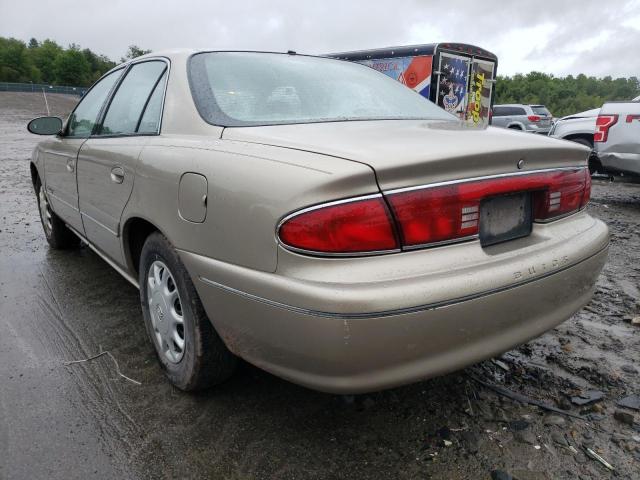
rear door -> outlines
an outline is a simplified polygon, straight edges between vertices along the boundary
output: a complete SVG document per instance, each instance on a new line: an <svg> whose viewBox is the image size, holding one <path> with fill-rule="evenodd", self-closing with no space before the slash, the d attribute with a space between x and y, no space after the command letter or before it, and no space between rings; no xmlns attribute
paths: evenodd
<svg viewBox="0 0 640 480"><path fill-rule="evenodd" d="M117 263L125 264L120 239L121 231L120 218L132 191L136 162L149 135L159 135L161 115L168 65L165 60L156 59L133 63L118 86L94 135L82 145L78 158L78 184L79 206L87 238L95 246Z"/></svg>
<svg viewBox="0 0 640 480"><path fill-rule="evenodd" d="M494 76L495 66L495 62L474 58L471 62L469 84L469 90L467 112L466 119L468 124L478 127L486 127L489 123L489 114L491 107L491 101L493 88L495 81Z"/></svg>
<svg viewBox="0 0 640 480"><path fill-rule="evenodd" d="M441 52L439 58L437 92L437 105L464 121L467 109L467 87L471 58L453 54L446 52Z"/></svg>
<svg viewBox="0 0 640 480"><path fill-rule="evenodd" d="M63 135L57 136L44 143L41 151L44 159L45 171L45 190L50 203L57 215L78 232L84 232L78 205L78 192L76 180L77 159L79 150L86 140L92 133L105 102L115 83L122 73L123 68L107 75L97 82L81 100L69 117Z"/></svg>
<svg viewBox="0 0 640 480"><path fill-rule="evenodd" d="M494 126L505 128L510 120L509 113L510 112L509 107L501 106L495 106L493 109L492 119L491 124Z"/></svg>

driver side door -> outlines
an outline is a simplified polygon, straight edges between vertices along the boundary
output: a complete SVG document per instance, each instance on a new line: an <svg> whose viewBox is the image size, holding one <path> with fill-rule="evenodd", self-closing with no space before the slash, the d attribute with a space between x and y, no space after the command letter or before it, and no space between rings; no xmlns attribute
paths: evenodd
<svg viewBox="0 0 640 480"><path fill-rule="evenodd" d="M110 73L97 82L83 97L69 117L63 133L48 140L41 145L40 155L44 162L44 187L50 204L54 212L66 223L78 232L85 234L79 209L79 204L76 173L78 154L81 147L93 131L105 102L122 72L121 69Z"/></svg>

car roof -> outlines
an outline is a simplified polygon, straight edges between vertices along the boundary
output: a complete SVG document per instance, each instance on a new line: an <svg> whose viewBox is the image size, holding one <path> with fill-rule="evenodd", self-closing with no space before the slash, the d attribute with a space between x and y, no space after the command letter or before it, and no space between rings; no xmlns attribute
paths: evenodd
<svg viewBox="0 0 640 480"><path fill-rule="evenodd" d="M137 62L155 58L166 58L170 60L185 60L191 56L198 53L232 52L239 53L253 53L276 54L291 54L309 57L325 58L331 60L336 60L331 58L318 55L304 54L292 51L269 51L253 50L231 49L217 49L195 48L176 48L174 49L169 49L154 51L126 61L117 65L107 73Z"/></svg>

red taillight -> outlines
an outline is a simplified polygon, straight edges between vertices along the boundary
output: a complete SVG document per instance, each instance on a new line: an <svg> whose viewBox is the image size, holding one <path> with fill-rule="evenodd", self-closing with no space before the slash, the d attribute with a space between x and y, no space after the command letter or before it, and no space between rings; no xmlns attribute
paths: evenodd
<svg viewBox="0 0 640 480"><path fill-rule="evenodd" d="M594 142L607 142L609 128L613 126L617 122L618 118L618 114L607 114L605 115L598 115L596 122L596 127L594 135Z"/></svg>
<svg viewBox="0 0 640 480"><path fill-rule="evenodd" d="M545 191L534 193L534 218L538 221L547 221L576 211L585 206L588 202L590 194L591 184L591 180L588 169L577 172L560 172L550 175L548 186Z"/></svg>
<svg viewBox="0 0 640 480"><path fill-rule="evenodd" d="M387 198L399 226L403 247L413 247L442 242L456 241L477 235L479 231L479 218L481 201L486 198L498 195L528 191L532 192L534 209L534 218L538 221L547 221L578 210L588 202L587 190L590 190L590 177L586 168L575 170L563 170L539 173L491 178L453 183L446 185L396 191L387 194Z"/></svg>
<svg viewBox="0 0 640 480"><path fill-rule="evenodd" d="M305 252L334 255L375 253L463 240L478 236L481 202L487 198L521 192L531 192L534 221L545 222L570 214L586 206L590 198L591 179L587 168L567 169L563 169L450 182L385 192L391 212L381 195L374 195L330 203L297 212L284 219L278 231L279 239L285 246Z"/></svg>
<svg viewBox="0 0 640 480"><path fill-rule="evenodd" d="M541 117L537 115L530 115L527 117L529 121L534 122L539 122L541 119Z"/></svg>
<svg viewBox="0 0 640 480"><path fill-rule="evenodd" d="M279 229L279 239L286 245L293 248L311 252L334 254L352 254L395 250L399 248L394 229L394 225L386 205L380 194L375 196L324 205L294 214L283 221Z"/></svg>

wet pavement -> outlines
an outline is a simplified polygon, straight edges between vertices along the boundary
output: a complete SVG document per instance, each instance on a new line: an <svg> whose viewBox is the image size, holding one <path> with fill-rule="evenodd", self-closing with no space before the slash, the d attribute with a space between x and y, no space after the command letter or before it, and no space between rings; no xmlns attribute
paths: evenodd
<svg viewBox="0 0 640 480"><path fill-rule="evenodd" d="M354 397L333 396L301 388L244 363L231 381L207 393L192 395L179 392L164 380L146 336L139 305L138 292L88 248L62 252L49 250L42 232L29 175L28 158L38 138L25 132L27 120L46 111L40 94L0 93L0 424L0 479L144 478L312 479L316 478L477 479L500 478L497 469L519 479L566 479L640 478L640 411L615 405L620 398L640 393L640 326L633 323L640 313L640 184L596 180L590 212L608 223L612 232L611 253L591 304L555 330L498 358L451 375L384 392ZM110 357L66 366L65 362L85 358L109 350L124 374L142 383L138 385L119 377ZM52 113L67 113L76 99L49 95ZM529 399L571 412L571 417L522 402ZM491 389L487 384L526 396L517 401ZM587 453L588 447L616 469L613 473Z"/></svg>

